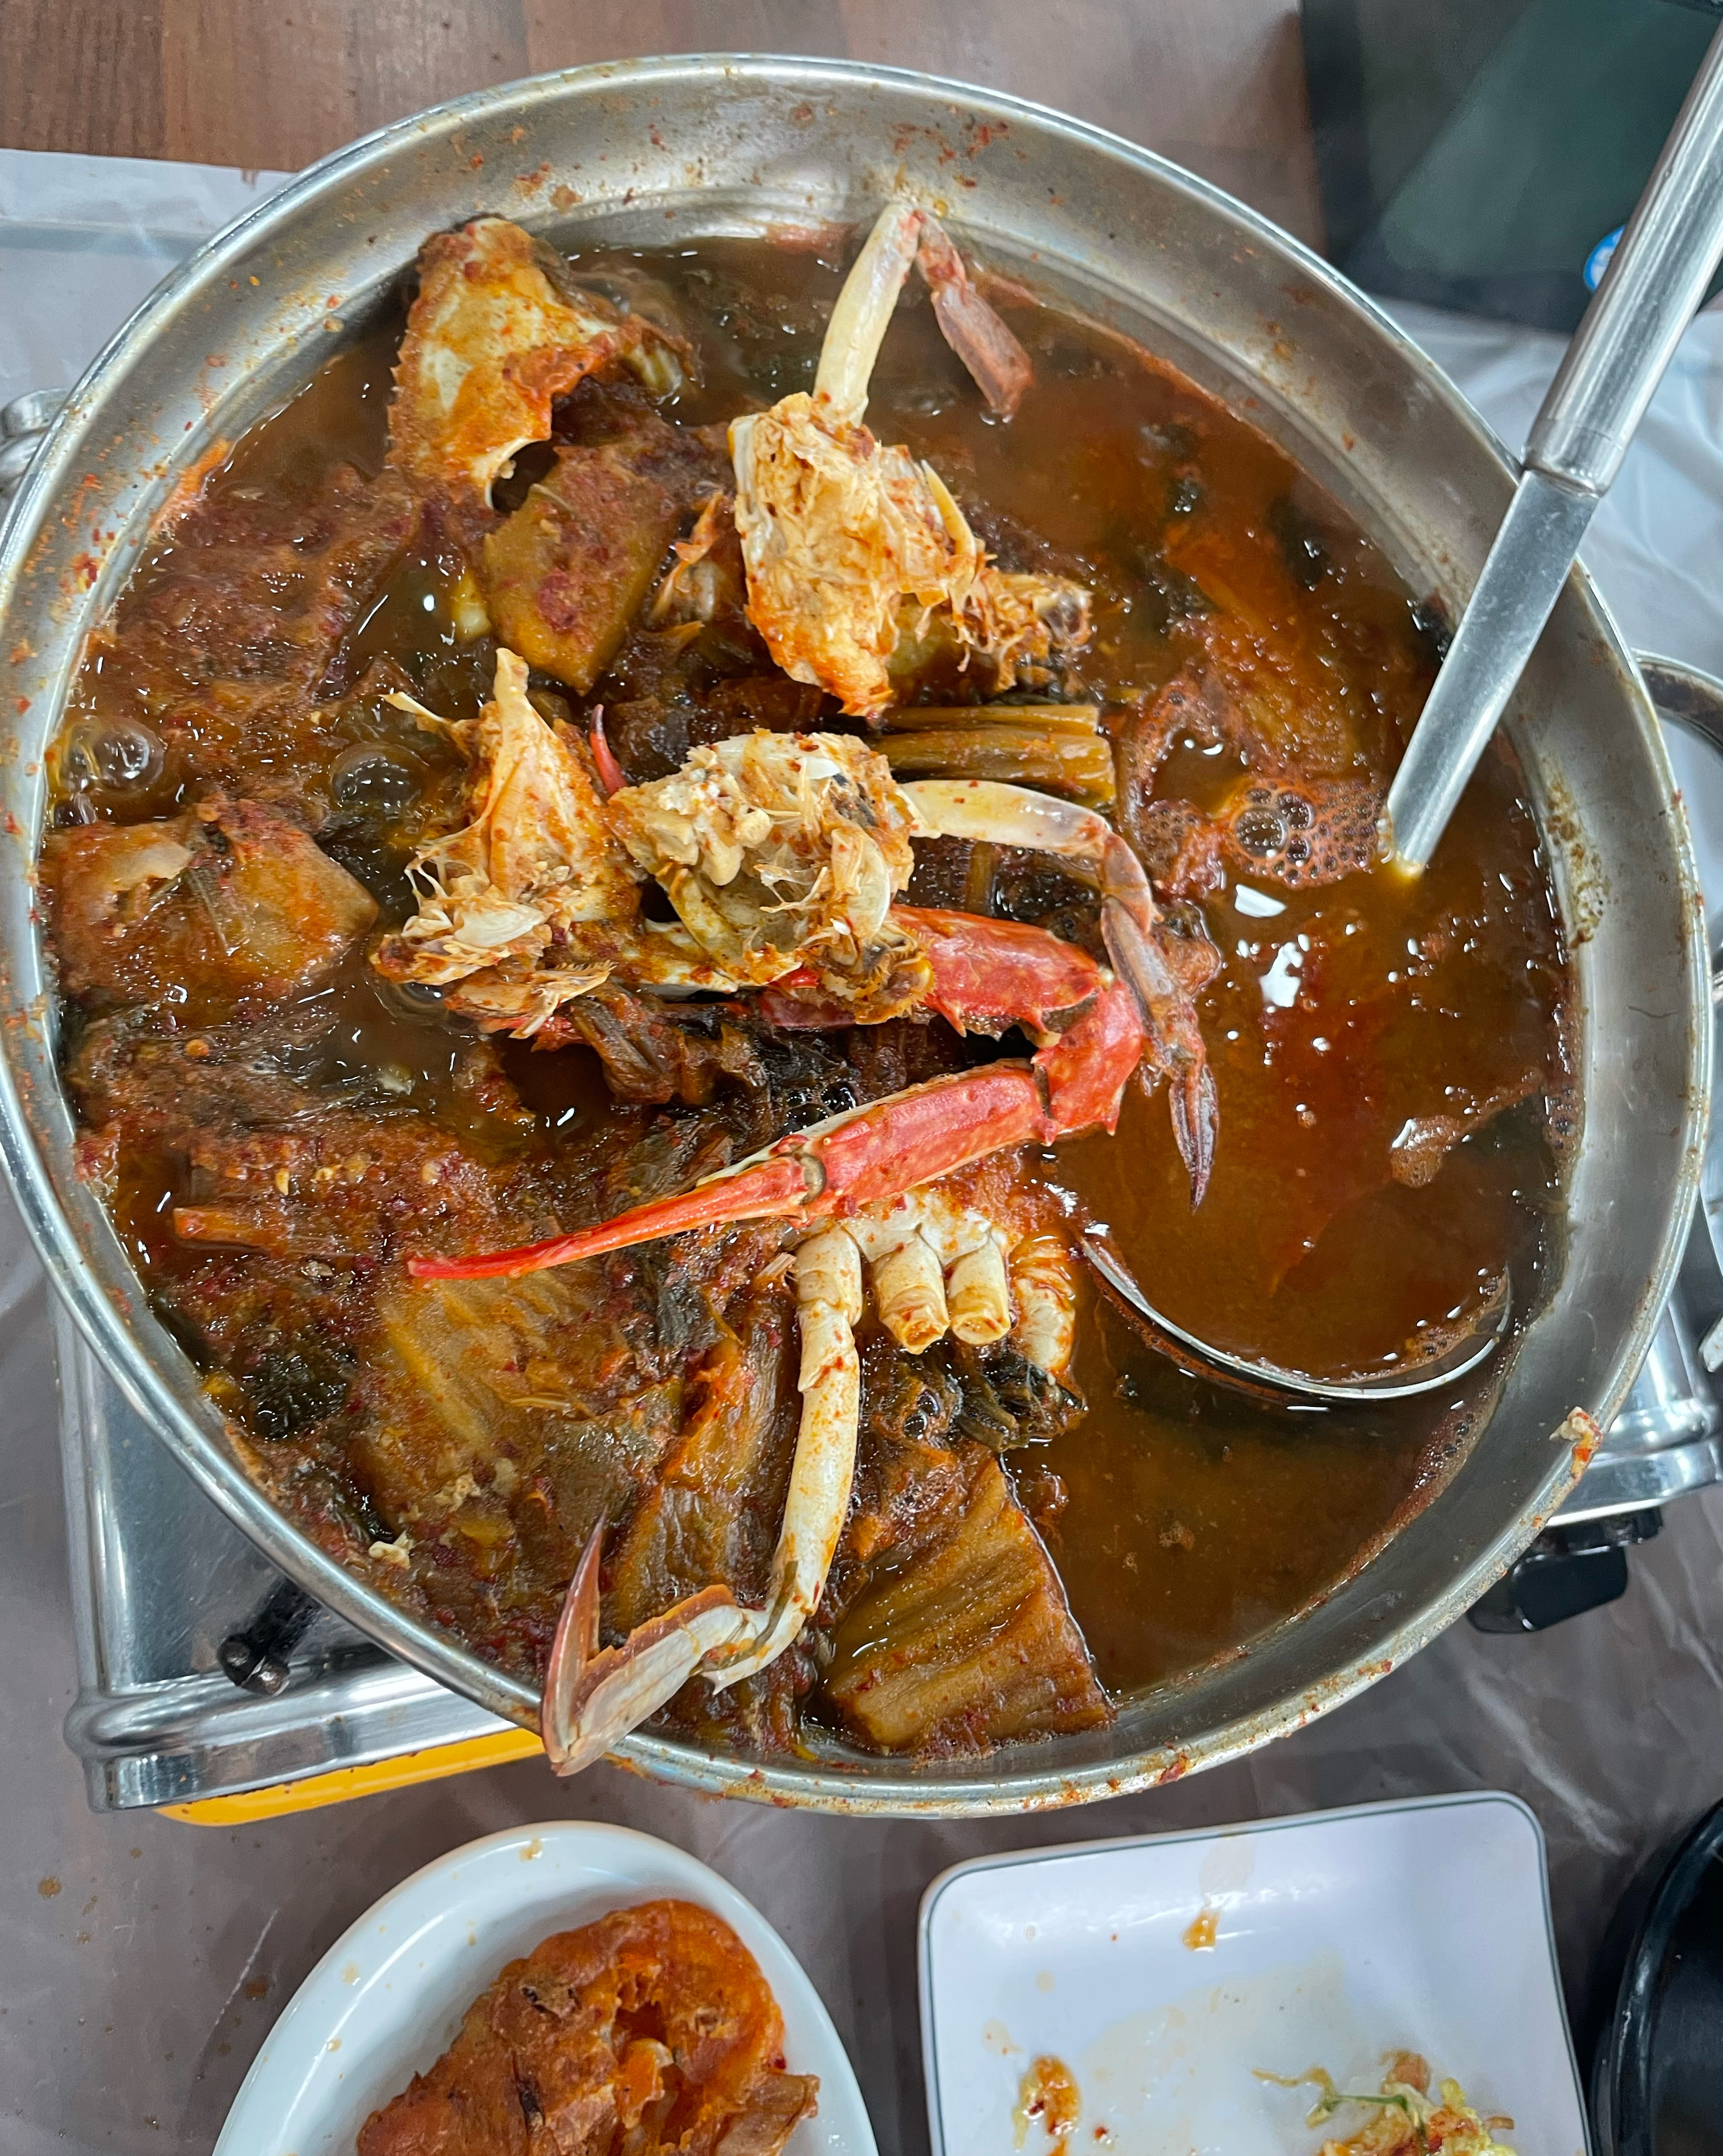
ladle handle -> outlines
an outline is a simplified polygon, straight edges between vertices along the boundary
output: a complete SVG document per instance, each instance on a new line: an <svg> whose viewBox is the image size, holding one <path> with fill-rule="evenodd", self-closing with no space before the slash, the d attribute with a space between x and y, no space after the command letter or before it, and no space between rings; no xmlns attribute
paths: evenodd
<svg viewBox="0 0 1723 2156"><path fill-rule="evenodd" d="M1537 415L1526 443L1525 465L1596 497L1606 491L1615 478L1638 425L1723 252L1723 29L1719 29L1684 102L1673 131Z"/></svg>
<svg viewBox="0 0 1723 2156"><path fill-rule="evenodd" d="M1558 599L1593 510L1617 474L1633 433L1723 251L1723 29L1708 50L1648 183L1540 408L1527 443L1524 472L1390 790L1383 823L1393 859L1410 874L1427 865Z"/></svg>

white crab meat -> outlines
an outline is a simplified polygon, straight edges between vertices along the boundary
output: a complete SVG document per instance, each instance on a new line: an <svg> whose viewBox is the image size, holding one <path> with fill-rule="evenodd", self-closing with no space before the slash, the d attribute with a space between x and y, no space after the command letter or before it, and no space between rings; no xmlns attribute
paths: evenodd
<svg viewBox="0 0 1723 2156"><path fill-rule="evenodd" d="M881 1322L906 1351L919 1353L947 1333L970 1345L989 1345L1009 1337L1026 1358L1057 1378L1068 1366L1074 1331L1074 1291L1068 1257L1057 1236L1039 1235L1021 1240L985 1209L960 1202L946 1185L934 1183L863 1209L841 1223L867 1261Z"/></svg>
<svg viewBox="0 0 1723 2156"><path fill-rule="evenodd" d="M660 883L698 947L739 980L764 987L805 963L857 1004L918 959L914 942L887 919L892 898L908 885L913 870L910 812L883 758L856 741L833 735L793 736L758 732L694 750L676 773L617 793L608 804L612 827L636 870Z"/></svg>
<svg viewBox="0 0 1723 2156"><path fill-rule="evenodd" d="M459 747L470 761L466 825L422 847L409 866L419 902L414 916L380 945L373 962L391 978L452 990L448 1005L487 1026L530 1037L559 1006L615 974L636 986L729 991L768 985L805 965L863 1021L891 1015L918 999L928 976L919 945L891 919L890 906L913 871L909 833L921 828L883 757L850 737L752 732L694 751L674 774L604 797L584 745L569 728L549 723L529 701L526 662L506 648L498 651L494 696L476 721L445 721L404 694L388 701ZM638 886L650 877L663 886L679 918L666 923L641 916Z"/></svg>
<svg viewBox="0 0 1723 2156"><path fill-rule="evenodd" d="M402 695L390 700L425 725L454 738L471 759L468 824L420 850L409 870L420 899L418 911L379 953L378 963L393 978L445 986L512 960L536 962L553 942L589 952L590 986L604 978L609 955L638 912L637 879L609 833L602 797L579 747L541 716L527 696L528 669L516 654L498 652L494 696L476 721L452 726Z"/></svg>
<svg viewBox="0 0 1723 2156"><path fill-rule="evenodd" d="M498 650L494 695L476 721L445 721L404 694L388 699L424 726L453 741L470 759L466 825L424 846L409 865L419 905L414 916L379 945L373 961L388 978L445 988L446 1007L489 1028L531 1038L560 1006L619 972L637 984L728 991L738 986L679 925L641 920L638 886L642 878L613 830L609 808L578 736L547 721L529 701L526 662L506 649Z"/></svg>

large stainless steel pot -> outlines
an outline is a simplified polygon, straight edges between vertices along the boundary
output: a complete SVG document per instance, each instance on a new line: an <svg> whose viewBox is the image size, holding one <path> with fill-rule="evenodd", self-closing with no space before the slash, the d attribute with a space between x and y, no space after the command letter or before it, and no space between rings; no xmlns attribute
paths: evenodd
<svg viewBox="0 0 1723 2156"><path fill-rule="evenodd" d="M1412 583L1458 612L1510 494L1512 467L1476 415L1393 325L1304 249L1216 189L1125 142L1028 105L908 74L834 63L707 57L592 68L486 92L382 131L312 170L193 257L112 343L73 396L18 495L0 553L0 649L9 653L14 733L4 773L3 1109L6 1154L23 1212L58 1288L119 1384L201 1486L296 1579L407 1661L506 1717L532 1722L531 1691L404 1616L322 1557L245 1480L190 1364L151 1314L105 1213L75 1173L72 1120L54 1070L53 1016L32 902L31 865L44 805L44 759L85 634L119 593L156 515L189 465L276 406L383 305L426 232L499 209L570 241L637 244L868 215L884 191L903 183L934 199L972 248L1098 317L1125 326L1279 442L1338 497ZM1353 1579L1240 1659L1127 1702L1105 1732L927 1770L848 1755L763 1765L638 1736L625 1749L640 1767L709 1789L836 1808L975 1811L1083 1800L1211 1764L1285 1732L1371 1681L1457 1617L1529 1541L1565 1491L1587 1445L1576 1409L1607 1425L1643 1358L1684 1237L1703 1143L1710 1056L1705 937L1686 827L1643 686L1587 580L1575 573L1525 681L1511 723L1539 803L1580 987L1583 1142L1572 1173L1568 1241L1554 1294L1528 1332L1492 1417L1448 1486Z"/></svg>

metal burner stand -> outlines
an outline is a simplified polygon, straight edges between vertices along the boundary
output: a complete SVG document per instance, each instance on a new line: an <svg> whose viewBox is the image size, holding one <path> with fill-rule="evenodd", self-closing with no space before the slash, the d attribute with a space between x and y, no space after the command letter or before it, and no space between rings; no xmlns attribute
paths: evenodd
<svg viewBox="0 0 1723 2156"><path fill-rule="evenodd" d="M193 1484L121 1396L59 1306L54 1309L55 1341L60 1384L60 1425L80 1685L64 1734L84 1763L89 1801L95 1810L194 1805L242 1791L269 1790L272 1799L241 1808L251 1815L517 1755L536 1740L387 1656L344 1623L304 1599ZM307 1778L345 1775L313 1792Z"/></svg>

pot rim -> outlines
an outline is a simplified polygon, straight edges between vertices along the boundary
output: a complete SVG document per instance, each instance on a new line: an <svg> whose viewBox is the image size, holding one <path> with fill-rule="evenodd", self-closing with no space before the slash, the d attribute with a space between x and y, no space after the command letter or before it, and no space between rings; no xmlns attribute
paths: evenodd
<svg viewBox="0 0 1723 2156"><path fill-rule="evenodd" d="M182 302L275 230L287 228L353 180L427 138L606 83L710 85L715 76L846 91L896 87L1007 121L1021 121L1145 172L1242 228L1364 320L1447 404L1510 475L1518 470L1499 439L1395 320L1303 243L1208 181L1120 136L1028 100L913 70L844 59L719 53L606 62L525 78L466 94L373 131L306 168L188 256L105 346L69 397L18 490L0 535L0 618L4 618L24 565L28 541L65 490L95 406ZM707 1791L841 1812L957 1815L1034 1810L1125 1793L1234 1758L1349 1699L1456 1620L1534 1537L1590 1455L1582 1438L1557 1449L1536 1491L1439 1594L1392 1626L1391 1656L1381 1646L1268 1711L1233 1716L1190 1743L1053 1770L1036 1764L1036 1745L1003 1748L987 1781L881 1772L871 1759L864 1774L814 1760L766 1763L637 1732L618 1747L622 1761L653 1776ZM398 1609L323 1552L251 1481L229 1446L175 1397L114 1296L88 1266L36 1133L14 1059L13 1019L0 1055L0 1144L22 1215L57 1292L130 1404L162 1437L204 1493L307 1591L399 1658L507 1719L537 1727L537 1691ZM1633 1381L1679 1263L1698 1185L1710 1078L1710 1029L1693 1027L1682 1107L1684 1158L1658 1270L1642 1297L1597 1418L1607 1426ZM1674 837L1689 914L1697 904L1697 880L1685 822L1654 722L1647 729L1676 819ZM1703 933L1688 937L1690 1009L1709 1010L1708 972ZM1621 653L1620 635L1582 567L1573 572ZM1623 685L1652 706L1630 661ZM59 666L54 687L61 701L76 660ZM40 1009L22 1014L23 1024L44 1026ZM33 862L40 834L26 840Z"/></svg>

